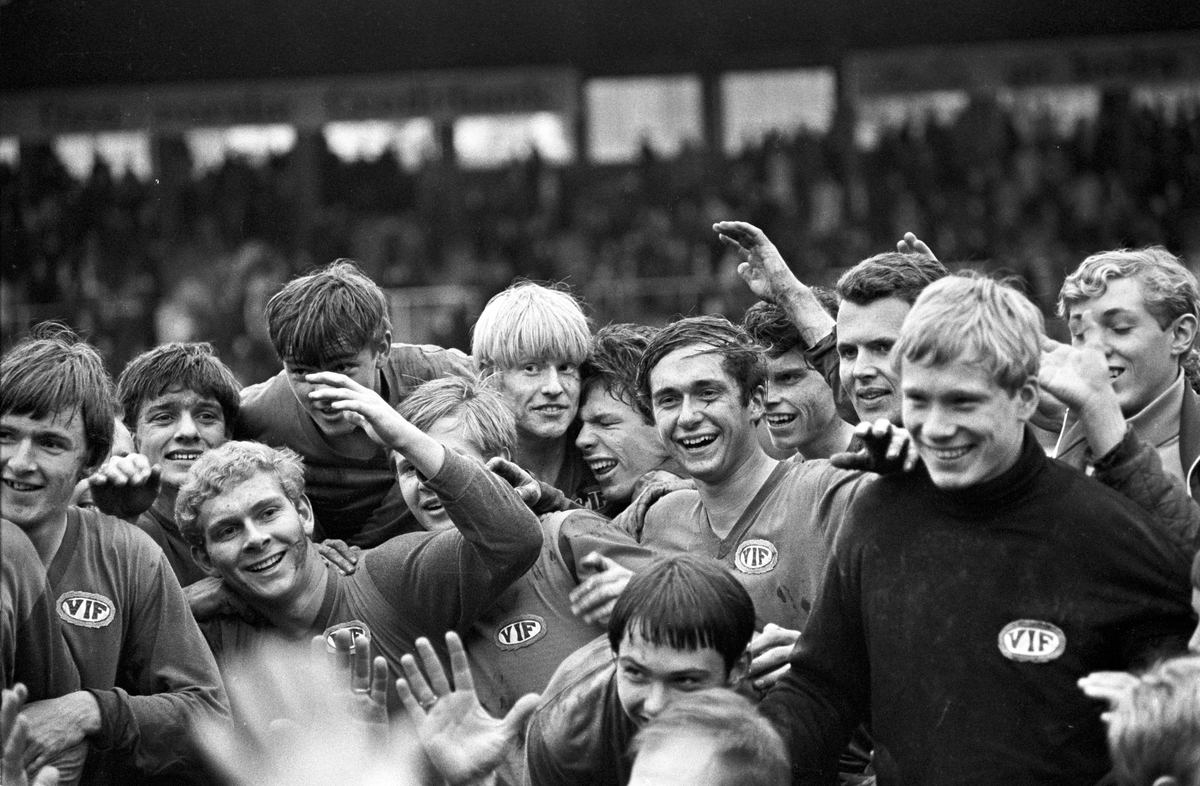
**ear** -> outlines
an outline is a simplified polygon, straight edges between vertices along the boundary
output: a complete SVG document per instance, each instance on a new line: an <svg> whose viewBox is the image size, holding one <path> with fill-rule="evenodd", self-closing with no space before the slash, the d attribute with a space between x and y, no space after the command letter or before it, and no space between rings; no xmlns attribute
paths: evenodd
<svg viewBox="0 0 1200 786"><path fill-rule="evenodd" d="M507 461L512 461L512 451L507 447L503 447L498 455L502 458Z"/></svg>
<svg viewBox="0 0 1200 786"><path fill-rule="evenodd" d="M1040 398L1040 386L1036 376L1030 376L1014 394L1018 409L1018 416L1023 421L1029 421L1037 411Z"/></svg>
<svg viewBox="0 0 1200 786"><path fill-rule="evenodd" d="M1197 332L1197 321L1194 314L1184 314L1175 319L1168 327L1171 337L1171 354L1177 358L1182 356L1193 347Z"/></svg>
<svg viewBox="0 0 1200 786"><path fill-rule="evenodd" d="M295 504L296 509L302 521L304 532L310 540L314 537L315 516L312 511L311 504L306 495L301 495Z"/></svg>
<svg viewBox="0 0 1200 786"><path fill-rule="evenodd" d="M221 574L216 570L212 563L207 551L196 546L191 546L191 555L194 561L201 569L205 574L211 577L220 578Z"/></svg>
<svg viewBox="0 0 1200 786"><path fill-rule="evenodd" d="M764 416L764 404L766 392L765 385L758 385L751 391L747 407L751 422L756 423Z"/></svg>
<svg viewBox="0 0 1200 786"><path fill-rule="evenodd" d="M383 368L386 364L389 357L392 340L392 335L390 331L385 331L381 339L373 348L374 356L375 354L374 365L378 368Z"/></svg>

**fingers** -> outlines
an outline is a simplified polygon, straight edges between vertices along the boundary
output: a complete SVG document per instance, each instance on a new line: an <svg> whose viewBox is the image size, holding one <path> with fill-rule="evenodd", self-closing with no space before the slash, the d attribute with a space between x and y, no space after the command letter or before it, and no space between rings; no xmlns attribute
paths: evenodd
<svg viewBox="0 0 1200 786"><path fill-rule="evenodd" d="M431 688L436 697L446 695L452 690L441 661L429 640L423 637L416 640L416 646Z"/></svg>
<svg viewBox="0 0 1200 786"><path fill-rule="evenodd" d="M370 392L364 387L347 376L333 372L323 372L325 371L305 375L306 381L312 384L326 385L335 388L358 392Z"/></svg>
<svg viewBox="0 0 1200 786"><path fill-rule="evenodd" d="M428 706L438 698L434 693L417 665L416 660L412 655L408 654L401 657L401 665L405 678L397 681L397 688L403 702L406 693L419 707ZM404 702L407 710L412 711L407 702ZM424 715L423 710L420 717Z"/></svg>
<svg viewBox="0 0 1200 786"><path fill-rule="evenodd" d="M373 664L370 653L371 649L369 641L365 636L360 634L354 636L354 644L349 654L350 674L350 686L352 691L356 693L370 693L372 689L373 677Z"/></svg>
<svg viewBox="0 0 1200 786"><path fill-rule="evenodd" d="M0 745L6 744L15 726L15 722L27 698L27 690L25 684L17 682L12 689L4 689L0 701Z"/></svg>
<svg viewBox="0 0 1200 786"><path fill-rule="evenodd" d="M422 707L421 702L415 695L406 678L398 678L395 683L397 692L403 707L408 715L415 720L419 718L423 718L427 715ZM403 656L407 658L411 656Z"/></svg>
<svg viewBox="0 0 1200 786"><path fill-rule="evenodd" d="M369 694L372 702L385 707L387 702L387 688L390 678L390 674L386 660L381 656L376 656L371 665L370 685Z"/></svg>
<svg viewBox="0 0 1200 786"><path fill-rule="evenodd" d="M531 693L523 696L517 700L504 719L504 725L507 733L513 737L519 736L531 715L538 707L540 700L540 694Z"/></svg>
<svg viewBox="0 0 1200 786"><path fill-rule="evenodd" d="M453 631L447 631L445 638L449 652L455 690L474 693L475 689L473 678L465 648L458 634Z"/></svg>
<svg viewBox="0 0 1200 786"><path fill-rule="evenodd" d="M616 564L598 552L593 551L580 560L580 566L587 568L596 573L599 573Z"/></svg>
<svg viewBox="0 0 1200 786"><path fill-rule="evenodd" d="M787 629L773 623L768 623L761 632L756 634L752 639L749 645L751 656L755 657L769 650L782 646L792 646L800 638L800 631L792 629Z"/></svg>
<svg viewBox="0 0 1200 786"><path fill-rule="evenodd" d="M753 684L756 689L762 692L765 692L775 685L790 670L790 664L784 664L778 668L754 680Z"/></svg>
<svg viewBox="0 0 1200 786"><path fill-rule="evenodd" d="M119 487L134 485L144 485L153 481L155 468L143 454L133 453L126 456L113 458L101 465L88 479L89 484L96 486L109 485Z"/></svg>

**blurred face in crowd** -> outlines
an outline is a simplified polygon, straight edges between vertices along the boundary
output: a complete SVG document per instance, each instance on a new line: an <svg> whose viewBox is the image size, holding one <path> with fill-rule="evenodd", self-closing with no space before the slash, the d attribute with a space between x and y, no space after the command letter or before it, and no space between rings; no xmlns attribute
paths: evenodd
<svg viewBox="0 0 1200 786"><path fill-rule="evenodd" d="M389 333L377 344L363 348L356 353L344 355L318 366L285 359L284 364L287 381L298 401L319 429L328 437L346 436L354 432L357 426L341 412L331 407L329 401L312 401L307 394L324 386L308 382L307 375L323 372L330 372L344 375L366 388L380 393L379 370L387 361L391 338Z"/></svg>
<svg viewBox="0 0 1200 786"><path fill-rule="evenodd" d="M726 766L717 753L720 743L709 733L698 732L674 735L640 751L632 765L629 786L676 786L683 783L692 786L733 786L745 780L738 780L743 775L737 769Z"/></svg>
<svg viewBox="0 0 1200 786"><path fill-rule="evenodd" d="M411 463L398 455L396 468L398 484L405 503L412 512L423 529L433 531L452 528L453 524L437 495L426 486ZM484 463L492 456L486 456L481 449L465 436L459 418L451 416L438 420L425 430L426 434L442 444L445 448Z"/></svg>
<svg viewBox="0 0 1200 786"><path fill-rule="evenodd" d="M306 571L315 560L309 553L310 538L313 530L313 515L307 500L302 497L295 503L290 500L276 476L268 472L259 472L243 481L230 486L206 501L199 507L197 520L204 534L205 550L192 549L196 561L211 575L218 576L243 598L277 605L297 597L307 585L309 578Z"/></svg>
<svg viewBox="0 0 1200 786"><path fill-rule="evenodd" d="M607 502L628 502L632 497L635 484L645 473L661 467L670 457L660 441L655 427L647 422L633 406L612 395L602 383L596 382L588 385L583 395L583 402L579 412L582 425L576 443L598 483Z"/></svg>
<svg viewBox="0 0 1200 786"><path fill-rule="evenodd" d="M500 389L509 399L513 407L518 433L538 439L551 440L563 437L577 413L580 393L580 377L578 364L562 358L529 358L512 368L496 370L495 377Z"/></svg>
<svg viewBox="0 0 1200 786"><path fill-rule="evenodd" d="M762 390L755 391L748 403L743 403L739 384L723 367L720 356L707 345L697 344L676 349L663 357L650 371L650 397L655 423L661 443L691 477L704 482L715 483L727 479L759 449L754 424L762 414Z"/></svg>
<svg viewBox="0 0 1200 786"><path fill-rule="evenodd" d="M707 647L691 650L653 644L640 635L636 624L630 624L616 652L618 698L627 716L639 726L660 713L675 696L708 688L734 685L743 675L743 667L739 664L731 674L725 667L724 659L716 649Z"/></svg>
<svg viewBox="0 0 1200 786"><path fill-rule="evenodd" d="M901 326L911 307L904 299L889 296L862 306L845 299L840 305L837 320L837 348L839 356L839 377L844 389L851 397L857 414L861 422L872 422L882 417L899 425L901 410L901 393L898 373L891 351L899 336Z"/></svg>
<svg viewBox="0 0 1200 786"><path fill-rule="evenodd" d="M765 402L765 419L772 444L779 450L793 452L839 417L832 393L821 374L806 361L801 350L791 350L776 358L768 358L768 379Z"/></svg>
<svg viewBox="0 0 1200 786"><path fill-rule="evenodd" d="M1090 340L1098 342L1106 357L1113 386L1125 417L1132 417L1165 391L1180 374L1180 356L1191 344L1195 331L1195 321L1189 316L1181 316L1164 329L1147 309L1141 283L1132 278L1119 278L1108 281L1103 295L1068 306L1068 319L1073 345L1079 346Z"/></svg>
<svg viewBox="0 0 1200 786"><path fill-rule="evenodd" d="M176 388L143 403L137 415L135 442L137 448L150 462L162 466L162 483L177 488L182 486L192 465L207 450L218 447L228 439L230 432L225 420L222 408L215 398L201 395L193 391Z"/></svg>
<svg viewBox="0 0 1200 786"><path fill-rule="evenodd" d="M903 410L904 422L935 485L942 489L966 488L995 478L1015 464L1020 454L1026 423L1037 407L1037 385L1031 380L1013 394L998 385L979 363L960 359L945 364L935 365L909 361L903 364Z"/></svg>
<svg viewBox="0 0 1200 786"><path fill-rule="evenodd" d="M67 412L59 411L42 418L7 413L0 417L0 509L4 517L26 531L33 531L44 525L57 523L64 515L75 486L86 473L85 463L88 449L82 417L76 408Z"/></svg>

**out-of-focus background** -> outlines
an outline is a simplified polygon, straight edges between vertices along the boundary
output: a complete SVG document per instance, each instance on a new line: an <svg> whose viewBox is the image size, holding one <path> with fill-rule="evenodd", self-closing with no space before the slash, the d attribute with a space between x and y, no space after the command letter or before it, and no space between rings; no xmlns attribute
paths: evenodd
<svg viewBox="0 0 1200 786"><path fill-rule="evenodd" d="M588 302L594 319L660 323L678 312L740 312L752 300L710 228L717 219L745 219L764 228L805 282L829 284L845 269L914 230L944 261L1022 276L1029 294L1050 312L1063 275L1091 252L1160 243L1200 270L1200 3L1114 0L847 0L836 4L771 0L444 0L435 4L397 0L211 0L197 4L116 0L9 0L0 3L0 313L5 347L33 321L59 317L101 346L114 372L140 350L167 340L210 339L246 384L278 370L260 313L266 300L287 278L342 256L353 258L390 293L396 340L468 347L469 326L487 298L518 276L565 281Z"/></svg>

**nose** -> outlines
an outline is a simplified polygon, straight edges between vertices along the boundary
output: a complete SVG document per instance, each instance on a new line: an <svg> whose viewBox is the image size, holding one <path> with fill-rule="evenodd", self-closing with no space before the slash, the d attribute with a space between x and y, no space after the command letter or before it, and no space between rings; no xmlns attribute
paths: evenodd
<svg viewBox="0 0 1200 786"><path fill-rule="evenodd" d="M193 439L198 437L198 430L194 419L191 412L183 411L177 423L176 437L180 439Z"/></svg>
<svg viewBox="0 0 1200 786"><path fill-rule="evenodd" d="M683 400L680 406L680 412L678 420L680 425L686 427L693 427L699 424L701 419L699 410L691 396L684 396Z"/></svg>
<svg viewBox="0 0 1200 786"><path fill-rule="evenodd" d="M244 550L263 550L269 541L270 536L264 529L252 521L247 521L245 526L246 538L244 546Z"/></svg>
<svg viewBox="0 0 1200 786"><path fill-rule="evenodd" d="M870 354L861 350L855 358L853 370L853 375L856 380L866 380L874 377L877 373L877 363L874 357Z"/></svg>
<svg viewBox="0 0 1200 786"><path fill-rule="evenodd" d="M935 441L941 439L946 439L954 435L956 428L940 407L932 406L924 415L919 425L920 433L923 439L930 441Z"/></svg>
<svg viewBox="0 0 1200 786"><path fill-rule="evenodd" d="M765 403L768 405L778 404L782 401L779 391L780 386L771 382L767 382L766 389Z"/></svg>
<svg viewBox="0 0 1200 786"><path fill-rule="evenodd" d="M587 450L596 446L597 442L594 428L591 424L585 423L580 430L575 443L577 448L581 450Z"/></svg>
<svg viewBox="0 0 1200 786"><path fill-rule="evenodd" d="M660 682L655 682L651 686L642 707L642 714L648 718L652 719L662 712L666 707L668 699L668 689Z"/></svg>
<svg viewBox="0 0 1200 786"><path fill-rule="evenodd" d="M25 438L0 449L0 459L5 467L9 467L14 473L21 473L34 470L36 465L33 459L32 444L31 439Z"/></svg>
<svg viewBox="0 0 1200 786"><path fill-rule="evenodd" d="M556 396L563 393L563 389L558 369L552 366L546 370L546 377L543 386L543 392L549 396Z"/></svg>

